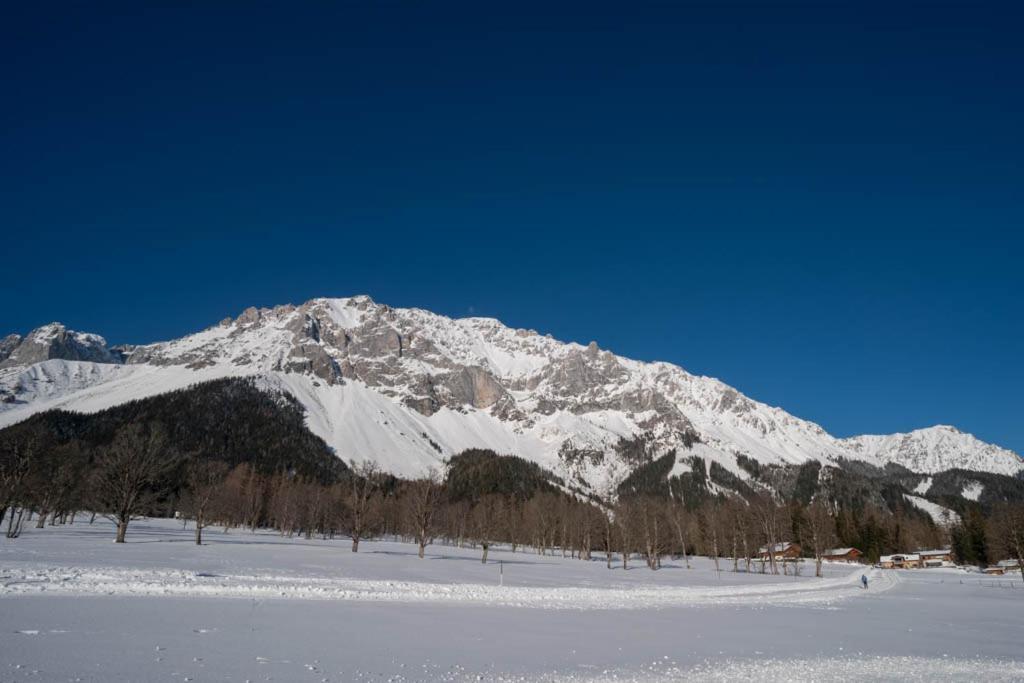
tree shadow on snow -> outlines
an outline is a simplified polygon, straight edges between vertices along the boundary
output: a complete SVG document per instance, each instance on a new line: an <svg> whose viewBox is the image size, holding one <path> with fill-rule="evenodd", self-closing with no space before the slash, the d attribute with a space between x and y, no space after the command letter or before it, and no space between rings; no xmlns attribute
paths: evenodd
<svg viewBox="0 0 1024 683"><path fill-rule="evenodd" d="M463 556L439 555L431 553L428 551L423 559L430 560L463 561L481 564L479 556ZM496 564L500 562L509 565L531 565L538 566L555 564L550 562L514 559L496 558L492 556L486 564ZM414 549L409 551L385 550L370 550L365 553L369 555L380 555L400 557L417 557L419 552Z"/></svg>

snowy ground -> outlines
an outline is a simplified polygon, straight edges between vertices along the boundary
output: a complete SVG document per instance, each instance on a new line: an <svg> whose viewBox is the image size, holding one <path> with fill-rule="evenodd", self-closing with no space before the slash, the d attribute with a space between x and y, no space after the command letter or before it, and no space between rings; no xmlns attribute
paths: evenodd
<svg viewBox="0 0 1024 683"><path fill-rule="evenodd" d="M124 546L113 545L109 523L28 530L17 541L0 540L0 681L423 681L656 681L680 679L731 680L756 677L765 680L1024 680L1024 586L949 570L872 571L869 591L856 587L861 571L840 564L828 567L826 579L718 573L707 559L696 559L691 571L675 560L653 573L637 561L629 571L605 569L603 558L590 563L523 552L491 551L492 562L482 566L477 550L432 546L421 561L412 545L368 541L353 555L346 542L207 530L208 545L196 547L178 523L162 520L133 523Z"/></svg>

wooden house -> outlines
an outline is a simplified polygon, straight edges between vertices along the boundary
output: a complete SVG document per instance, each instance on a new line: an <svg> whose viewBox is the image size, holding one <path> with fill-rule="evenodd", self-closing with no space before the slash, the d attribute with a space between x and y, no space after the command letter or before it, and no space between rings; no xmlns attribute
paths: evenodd
<svg viewBox="0 0 1024 683"><path fill-rule="evenodd" d="M848 548L838 548L829 550L824 553L822 559L826 561L854 563L860 563L863 553L855 548L850 547Z"/></svg>
<svg viewBox="0 0 1024 683"><path fill-rule="evenodd" d="M782 542L774 545L770 554L773 555L776 561L794 561L800 558L801 554L801 547L799 544L790 542ZM769 551L768 546L763 546L758 550L762 560L769 560Z"/></svg>
<svg viewBox="0 0 1024 683"><path fill-rule="evenodd" d="M920 556L920 562L921 566L926 568L945 567L953 566L953 557L951 549L937 549L935 550L920 550L915 553Z"/></svg>
<svg viewBox="0 0 1024 683"><path fill-rule="evenodd" d="M883 568L894 569L904 569L919 568L921 565L921 558L919 554L904 553L902 554L897 554L881 556L879 562L879 566Z"/></svg>

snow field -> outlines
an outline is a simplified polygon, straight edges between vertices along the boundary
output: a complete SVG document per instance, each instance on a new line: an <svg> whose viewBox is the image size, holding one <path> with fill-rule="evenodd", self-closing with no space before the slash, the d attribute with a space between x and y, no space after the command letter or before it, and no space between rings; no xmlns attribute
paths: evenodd
<svg viewBox="0 0 1024 683"><path fill-rule="evenodd" d="M358 555L350 552L346 538L330 541L208 528L204 547L194 546L191 530L172 520L139 520L130 527L126 544L115 545L108 521L61 527L30 528L17 540L0 543L0 681L297 681L304 683L391 681L624 682L687 680L904 680L1001 681L1024 680L1019 634L1024 632L1024 590L984 586L977 576L954 570L872 571L869 590L855 586L863 568L843 564L825 565L826 578L816 579L810 562L799 577L739 573L715 572L708 558L693 558L690 571L677 559L654 573L637 560L628 571L605 569L603 556L591 562L492 548L492 561L482 566L477 549L431 545L421 561L412 545L393 541L364 542Z"/></svg>
<svg viewBox="0 0 1024 683"><path fill-rule="evenodd" d="M387 580L331 579L297 576L263 575L219 575L182 570L26 566L0 568L0 595L29 595L36 594L219 598L467 603L509 607L584 610L613 609L619 610L732 605L826 605L864 595L858 581L863 570L854 570L848 577L807 582L723 587L699 586L632 588L532 587L471 584L444 584ZM874 593L887 590L896 585L895 574L866 569L873 577Z"/></svg>
<svg viewBox="0 0 1024 683"><path fill-rule="evenodd" d="M554 610L649 609L727 605L826 605L863 596L858 577L868 571L876 592L889 589L898 581L894 573L840 565L831 566L825 579L814 579L812 563L803 563L801 576L759 574L730 572L731 561L723 560L718 573L708 558L691 558L692 570L684 570L682 560L667 560L664 569L651 573L638 557L630 560L630 570L621 570L621 557L613 556L614 568L607 570L603 554L587 562L550 554L539 556L527 548L514 553L500 546L493 548L487 566L479 563L479 550L433 544L422 561L414 556L415 546L395 541L364 541L359 554L350 553L348 539L286 538L272 532L236 530L226 534L212 527L205 532L206 545L194 546L190 530L175 520L136 520L129 529L128 542L120 547L111 543L112 529L107 520L39 530L30 527L19 540L0 545L0 597L18 595L81 595L404 602L492 605Z"/></svg>

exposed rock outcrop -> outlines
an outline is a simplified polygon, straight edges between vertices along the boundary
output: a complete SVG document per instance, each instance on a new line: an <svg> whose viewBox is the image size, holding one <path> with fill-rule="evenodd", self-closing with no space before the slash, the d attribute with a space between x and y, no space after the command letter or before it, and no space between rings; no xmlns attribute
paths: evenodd
<svg viewBox="0 0 1024 683"><path fill-rule="evenodd" d="M55 322L35 329L24 338L14 334L4 338L0 345L0 368L18 366L25 366L51 359L57 359L106 363L120 363L124 360L120 354L108 348L105 339L99 335L77 332L66 328L63 324Z"/></svg>

